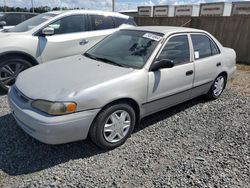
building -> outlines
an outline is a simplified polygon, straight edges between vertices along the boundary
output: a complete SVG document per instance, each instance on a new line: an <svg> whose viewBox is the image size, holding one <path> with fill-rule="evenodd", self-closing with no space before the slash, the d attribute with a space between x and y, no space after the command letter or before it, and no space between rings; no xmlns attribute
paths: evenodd
<svg viewBox="0 0 250 188"><path fill-rule="evenodd" d="M177 17L183 16L187 16L198 17L200 12L200 6L198 5L178 5L180 6L175 6L175 14L173 14Z"/></svg>
<svg viewBox="0 0 250 188"><path fill-rule="evenodd" d="M233 2L232 7L232 16L241 15L250 15L250 1L243 1L241 2Z"/></svg>
<svg viewBox="0 0 250 188"><path fill-rule="evenodd" d="M232 4L230 3L218 2L220 3L202 3L200 6L200 16L231 16L232 6Z"/></svg>
<svg viewBox="0 0 250 188"><path fill-rule="evenodd" d="M139 6L138 9L138 15L141 17L153 17L153 6Z"/></svg>
<svg viewBox="0 0 250 188"><path fill-rule="evenodd" d="M162 5L158 6L154 6L154 17L174 17L174 6L168 5Z"/></svg>

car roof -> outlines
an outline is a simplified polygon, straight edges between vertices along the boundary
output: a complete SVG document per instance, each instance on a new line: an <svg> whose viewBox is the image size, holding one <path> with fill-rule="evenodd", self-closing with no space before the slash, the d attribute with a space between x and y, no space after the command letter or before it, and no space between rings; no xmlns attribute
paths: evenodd
<svg viewBox="0 0 250 188"><path fill-rule="evenodd" d="M136 27L125 29L127 30L131 30L146 31L150 32L163 33L165 36L165 34L181 32L205 32L202 30L192 28L184 27L180 27L164 26L138 26L140 27Z"/></svg>
<svg viewBox="0 0 250 188"><path fill-rule="evenodd" d="M81 14L99 14L107 16L112 16L124 18L128 19L129 17L129 16L121 14L122 13L112 12L105 11L89 10L64 10L60 11L52 11L48 13L58 14L62 14L67 15L80 13Z"/></svg>

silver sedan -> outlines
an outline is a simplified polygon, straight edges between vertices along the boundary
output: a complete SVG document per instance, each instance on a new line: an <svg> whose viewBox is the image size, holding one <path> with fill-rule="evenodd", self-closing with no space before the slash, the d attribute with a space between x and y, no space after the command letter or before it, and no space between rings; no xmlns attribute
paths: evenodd
<svg viewBox="0 0 250 188"><path fill-rule="evenodd" d="M52 62L34 67L23 72L19 75L15 85L10 88L8 96L10 107L19 126L31 136L47 144L60 144L85 139L89 136L100 148L109 149L117 147L124 143L131 134L135 126L139 124L140 120L144 117L204 94L211 99L217 99L222 93L227 83L236 69L236 55L234 50L224 47L211 35L205 31L188 28L174 27L137 27L119 31L106 38L82 55L74 56L56 60Z"/></svg>

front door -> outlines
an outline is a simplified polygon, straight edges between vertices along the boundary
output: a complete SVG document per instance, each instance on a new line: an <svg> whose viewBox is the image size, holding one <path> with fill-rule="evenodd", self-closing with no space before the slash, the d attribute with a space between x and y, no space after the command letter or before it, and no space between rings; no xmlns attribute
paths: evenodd
<svg viewBox="0 0 250 188"><path fill-rule="evenodd" d="M43 62L51 61L56 59L84 53L87 50L103 38L113 32L111 28L104 31L91 31L89 27L87 16L83 15L71 15L73 16L68 16L60 19L47 26L54 28L55 34L51 36L39 36L39 54L36 56L41 56Z"/></svg>
<svg viewBox="0 0 250 188"><path fill-rule="evenodd" d="M148 99L146 105L146 109L147 115L175 105L191 98L191 90L193 86L194 72L194 66L191 61L190 54L190 49L189 38L187 34L182 34L173 36L167 41L160 54L157 58L157 60L164 59L168 59L173 61L175 65L171 68L166 69L162 69L154 72L149 72L148 89Z"/></svg>
<svg viewBox="0 0 250 188"><path fill-rule="evenodd" d="M71 15L73 16L68 16L60 19L48 25L47 27L51 27L54 28L55 33L51 36L40 36L39 39L39 50L40 54L38 54L42 57L42 61L45 62L68 56L79 54L85 49L85 45L80 45L81 40L83 39L85 34L84 34L87 29L86 26L86 21L85 16L81 15Z"/></svg>

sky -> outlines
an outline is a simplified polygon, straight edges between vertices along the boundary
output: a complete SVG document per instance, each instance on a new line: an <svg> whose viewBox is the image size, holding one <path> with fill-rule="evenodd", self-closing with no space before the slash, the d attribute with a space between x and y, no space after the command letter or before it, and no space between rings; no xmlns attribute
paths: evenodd
<svg viewBox="0 0 250 188"><path fill-rule="evenodd" d="M40 6L61 7L75 8L79 7L81 8L90 9L105 10L110 11L111 9L112 0L33 0L34 4L35 7ZM148 5L162 5L167 4L171 5L184 4L195 4L209 2L223 2L221 1L229 2L233 0L178 0L180 1L171 0L115 0L116 3L115 6L116 11L127 10L136 10L137 6ZM7 6L26 7L30 8L31 6L31 0L5 0L7 5ZM0 0L0 6L4 6L4 0ZM235 1L243 1L241 0L234 0Z"/></svg>

